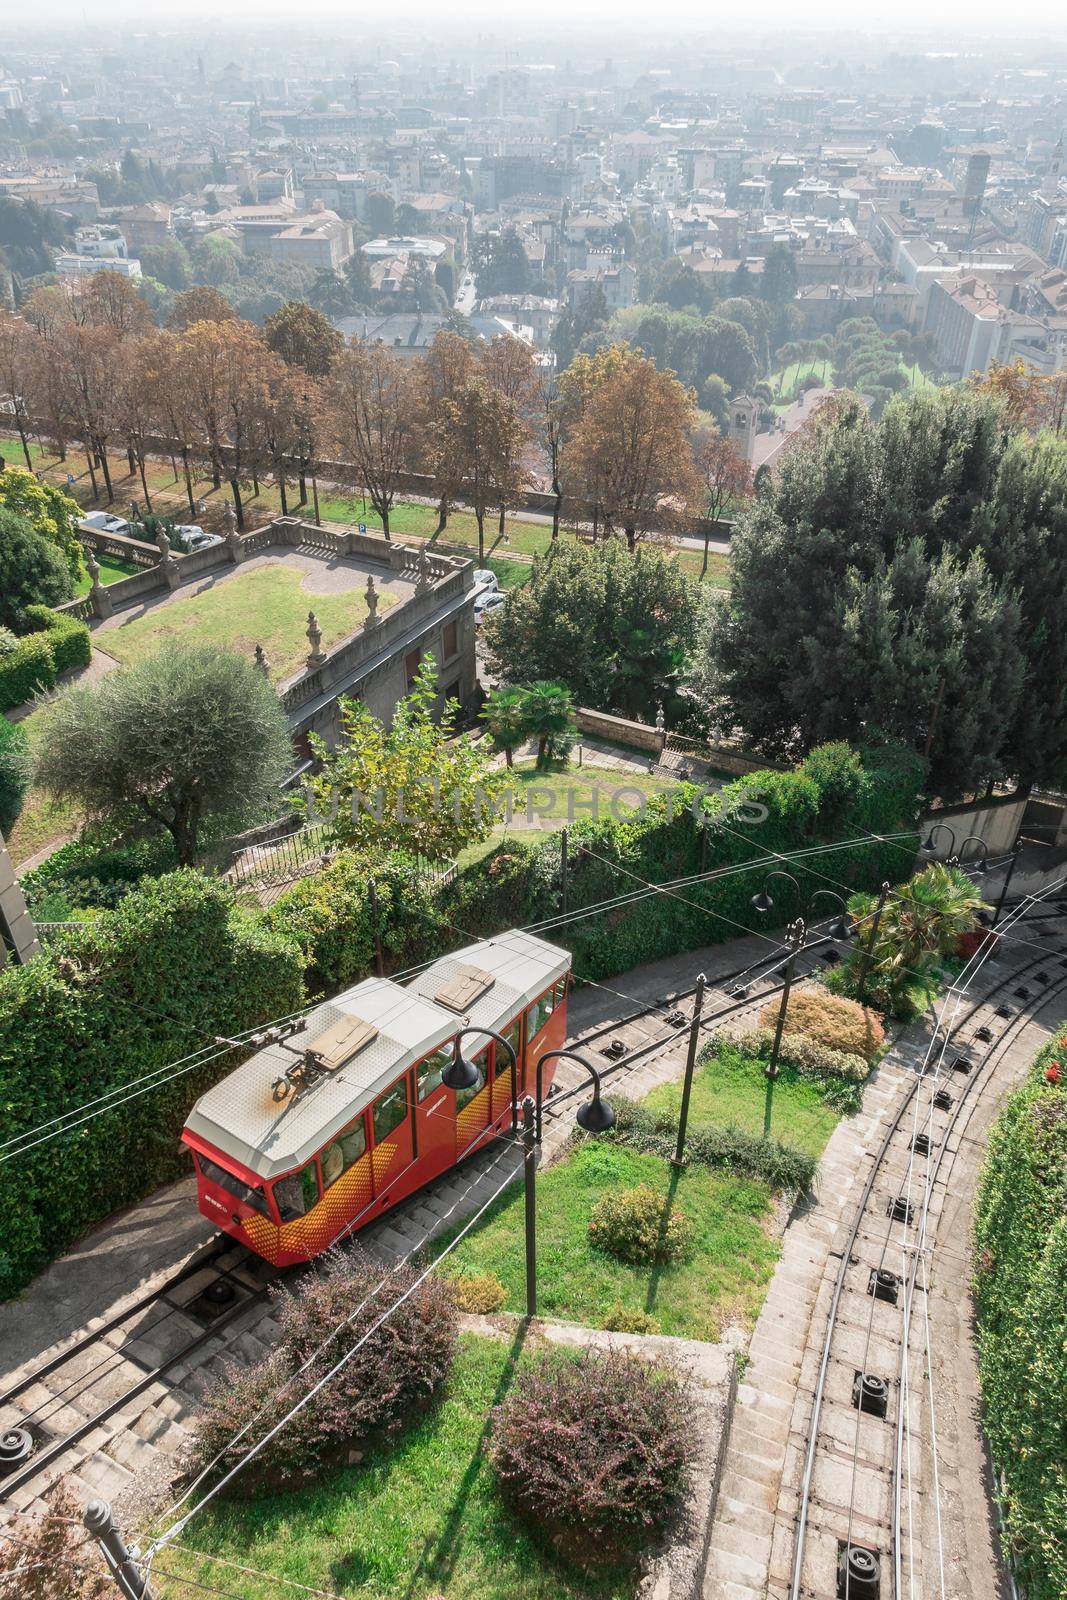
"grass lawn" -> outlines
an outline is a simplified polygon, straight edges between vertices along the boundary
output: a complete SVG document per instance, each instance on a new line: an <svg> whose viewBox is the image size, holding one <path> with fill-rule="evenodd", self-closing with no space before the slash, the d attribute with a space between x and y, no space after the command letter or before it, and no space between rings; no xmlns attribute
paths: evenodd
<svg viewBox="0 0 1067 1600"><path fill-rule="evenodd" d="M309 649L306 633L308 611L314 609L323 633L323 649L332 647L361 625L367 612L361 589L326 595L312 593L302 587L304 573L279 561L227 576L193 595L153 606L149 611L97 633L94 644L125 663L143 659L167 639L224 645L250 657L257 643L262 644L270 661L272 678L279 681L295 671ZM381 611L395 602L395 596L383 589L379 591Z"/></svg>
<svg viewBox="0 0 1067 1600"><path fill-rule="evenodd" d="M124 561L107 554L98 554L97 559L100 570L100 580L105 586L123 578L143 570L131 562ZM90 593L91 583L87 571L75 583L75 597L79 598Z"/></svg>
<svg viewBox="0 0 1067 1600"><path fill-rule="evenodd" d="M592 1578L561 1561L539 1542L536 1532L515 1519L498 1496L484 1451L490 1409L506 1397L520 1355L520 1340L463 1337L444 1400L385 1447L369 1454L366 1460L285 1494L213 1502L197 1519L187 1536L194 1549L262 1570L277 1578L363 1600L424 1600L439 1594L450 1600L629 1600L636 1585L631 1573L614 1567ZM172 1548L162 1551L153 1570L153 1591L164 1600L181 1600L194 1589L168 1579L168 1574L249 1600L276 1600L278 1585Z"/></svg>
<svg viewBox="0 0 1067 1600"><path fill-rule="evenodd" d="M832 380L832 362L826 359L821 360L793 362L788 366L771 374L768 380L780 404L791 403L795 397L794 392L798 384L808 377L813 376L818 379L820 386L828 386Z"/></svg>
<svg viewBox="0 0 1067 1600"><path fill-rule="evenodd" d="M767 1081L763 1072L764 1062L747 1057L724 1041L709 1054L694 1075L689 1113L690 1123L732 1124L757 1135L762 1133ZM841 1115L824 1102L817 1084L784 1066L775 1082L772 1110L772 1135L815 1156L819 1156ZM681 1105L681 1083L661 1084L647 1096L646 1104L652 1109L677 1111Z"/></svg>
<svg viewBox="0 0 1067 1600"><path fill-rule="evenodd" d="M50 843L63 840L78 831L84 819L78 807L54 803L42 790L32 787L27 793L22 811L6 838L6 842L12 862L16 867ZM32 713L20 722L30 740L31 754L40 724L37 713Z"/></svg>
<svg viewBox="0 0 1067 1600"><path fill-rule="evenodd" d="M779 1253L779 1246L766 1229L772 1194L767 1184L693 1165L677 1173L663 1160L613 1143L590 1141L539 1175L537 1183L538 1270L539 1309L544 1315L602 1328L614 1308L648 1312L664 1334L716 1341L727 1324L735 1321L754 1322ZM690 1258L664 1266L634 1267L590 1247L587 1231L591 1207L605 1191L641 1184L651 1183L689 1216L695 1228ZM522 1312L525 1304L523 1193L521 1182L509 1187L447 1260L446 1272L495 1274L508 1290L507 1310Z"/></svg>

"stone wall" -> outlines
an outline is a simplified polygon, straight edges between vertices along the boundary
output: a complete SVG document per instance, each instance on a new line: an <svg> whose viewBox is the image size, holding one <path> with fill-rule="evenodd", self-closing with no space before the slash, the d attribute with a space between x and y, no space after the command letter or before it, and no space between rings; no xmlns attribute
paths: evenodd
<svg viewBox="0 0 1067 1600"><path fill-rule="evenodd" d="M954 845L949 833L942 830L934 835L934 857L944 859L959 852L965 838L973 835L985 842L990 858L1006 854L1012 847L1020 830L1027 803L1027 797L1010 794L970 803L966 802L930 811L923 820L924 831L937 824L944 824L955 836ZM974 843L967 849L967 858L983 854Z"/></svg>
<svg viewBox="0 0 1067 1600"><path fill-rule="evenodd" d="M665 739L665 731L652 725L634 721L587 708L578 708L576 715L577 724L580 732L608 742L651 752L658 757L662 753Z"/></svg>

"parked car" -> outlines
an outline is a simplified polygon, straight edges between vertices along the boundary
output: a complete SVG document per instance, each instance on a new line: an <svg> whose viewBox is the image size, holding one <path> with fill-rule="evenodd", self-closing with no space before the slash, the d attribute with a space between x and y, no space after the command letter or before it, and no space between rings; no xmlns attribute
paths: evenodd
<svg viewBox="0 0 1067 1600"><path fill-rule="evenodd" d="M498 590L483 589L475 594L474 605L475 624L480 624L486 616L495 614L505 603L505 595Z"/></svg>
<svg viewBox="0 0 1067 1600"><path fill-rule="evenodd" d="M489 569L474 569L474 590L495 591L499 589L499 584L496 573Z"/></svg>
<svg viewBox="0 0 1067 1600"><path fill-rule="evenodd" d="M79 521L79 526L92 531L111 535L132 536L129 522L122 517L102 511L93 511L84 515Z"/></svg>
<svg viewBox="0 0 1067 1600"><path fill-rule="evenodd" d="M223 543L222 537L218 534L205 532L199 525L176 525L175 530L182 548L188 553L208 548Z"/></svg>

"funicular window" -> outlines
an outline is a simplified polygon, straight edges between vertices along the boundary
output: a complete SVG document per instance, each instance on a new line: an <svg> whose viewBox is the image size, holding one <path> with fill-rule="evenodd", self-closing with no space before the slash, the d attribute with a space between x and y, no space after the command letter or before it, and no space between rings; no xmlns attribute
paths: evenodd
<svg viewBox="0 0 1067 1600"><path fill-rule="evenodd" d="M517 1066L521 1066L520 1042L521 1038L521 1025L522 1019L520 1013L507 1028L500 1030L503 1038L507 1040L515 1052ZM510 1059L507 1052L498 1045L495 1052L495 1077L510 1074Z"/></svg>
<svg viewBox="0 0 1067 1600"><path fill-rule="evenodd" d="M407 1081L406 1077L380 1096L373 1104L372 1114L375 1145L380 1145L407 1117Z"/></svg>
<svg viewBox="0 0 1067 1600"><path fill-rule="evenodd" d="M476 1083L468 1089L456 1091L455 1100L457 1113L470 1103L485 1085L487 1078L488 1054L488 1045L471 1058L478 1072L478 1078Z"/></svg>
<svg viewBox="0 0 1067 1600"><path fill-rule="evenodd" d="M235 1198L267 1216L270 1212L262 1186L249 1186L238 1177L203 1155L197 1154L195 1158L202 1174L212 1182L224 1189Z"/></svg>
<svg viewBox="0 0 1067 1600"><path fill-rule="evenodd" d="M273 1186L274 1196L282 1222L294 1220L307 1214L317 1202L320 1196L317 1163L313 1160L302 1169L276 1181Z"/></svg>
<svg viewBox="0 0 1067 1600"><path fill-rule="evenodd" d="M452 1044L446 1044L417 1064L416 1071L418 1100L421 1103L441 1085L443 1073L453 1058L454 1050Z"/></svg>
<svg viewBox="0 0 1067 1600"><path fill-rule="evenodd" d="M544 1027L555 1009L556 997L554 989L550 989L543 995L532 1003L527 1010L527 1040L529 1040Z"/></svg>
<svg viewBox="0 0 1067 1600"><path fill-rule="evenodd" d="M323 1187L328 1188L362 1157L367 1148L366 1135L363 1117L361 1117L321 1152L321 1162Z"/></svg>

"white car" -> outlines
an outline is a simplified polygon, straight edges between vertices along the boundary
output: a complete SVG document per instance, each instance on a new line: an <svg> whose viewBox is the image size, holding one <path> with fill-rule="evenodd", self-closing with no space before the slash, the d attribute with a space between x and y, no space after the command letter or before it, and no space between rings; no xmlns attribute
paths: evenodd
<svg viewBox="0 0 1067 1600"><path fill-rule="evenodd" d="M476 624L480 624L487 616L495 615L505 604L505 595L498 590L483 589L475 595L474 604L474 615Z"/></svg>
<svg viewBox="0 0 1067 1600"><path fill-rule="evenodd" d="M491 569L475 569L473 576L475 591L497 591L499 587L497 576Z"/></svg>
<svg viewBox="0 0 1067 1600"><path fill-rule="evenodd" d="M209 548L222 543L222 537L217 534L205 532L199 525L176 525L175 531L184 550L189 553Z"/></svg>
<svg viewBox="0 0 1067 1600"><path fill-rule="evenodd" d="M88 513L80 519L79 526L95 532L115 535L130 536L131 531L129 522L122 517L102 511L93 511Z"/></svg>

